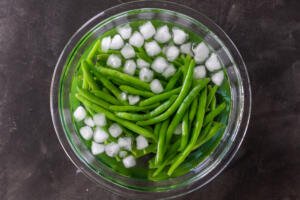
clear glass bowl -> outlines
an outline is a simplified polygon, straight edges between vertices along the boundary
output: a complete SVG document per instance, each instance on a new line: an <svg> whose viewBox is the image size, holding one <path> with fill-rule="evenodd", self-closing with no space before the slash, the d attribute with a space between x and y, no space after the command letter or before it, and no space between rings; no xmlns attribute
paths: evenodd
<svg viewBox="0 0 300 200"><path fill-rule="evenodd" d="M98 14L83 25L70 39L63 50L59 58L54 72L51 86L50 101L52 118L57 136L65 152L73 163L88 177L107 190L117 193L129 198L140 199L163 199L175 197L191 192L205 185L218 175L227 165L231 160L240 146L245 135L249 121L251 108L251 93L249 79L244 61L234 44L222 29L204 15L190 8L170 2L150 1L138 1L119 5L104 11ZM71 87L72 76L74 75L77 63L84 51L95 39L108 30L118 25L139 19L157 19L162 21L171 22L188 28L196 33L201 35L204 39L218 55L226 69L228 76L231 89L231 109L227 127L220 143L210 156L203 161L195 168L185 175L162 181L155 182L147 180L140 180L122 176L95 159L85 145L81 143L71 119L71 115L69 101L69 94Z"/></svg>

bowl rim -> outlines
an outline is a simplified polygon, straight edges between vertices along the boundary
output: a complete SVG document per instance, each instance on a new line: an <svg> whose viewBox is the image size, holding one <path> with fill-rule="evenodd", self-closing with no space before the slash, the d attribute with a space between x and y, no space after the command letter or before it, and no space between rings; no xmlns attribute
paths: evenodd
<svg viewBox="0 0 300 200"><path fill-rule="evenodd" d="M186 190L185 187L181 189L162 192L157 192L159 198L171 198L181 196L191 192L207 184L222 172L231 161L241 145L247 130L250 118L252 104L250 80L245 64L238 50L233 42L221 28L211 20L203 14L191 8L173 2L163 1L145 1L137 1L120 4L103 11L99 13L90 19L79 28L68 41L61 53L56 64L53 74L50 91L50 107L52 119L56 134L62 147L69 158L75 166L79 169L90 179L100 185L105 189L131 198L137 195L142 198L147 198L149 194L142 191L136 191L119 187L120 188L113 188L117 185L104 179L101 176L95 177L94 172L87 167L84 166L82 161L78 158L76 154L66 140L66 137L61 136L66 134L60 120L58 105L59 89L59 82L69 53L68 50L73 49L72 43L77 43L85 34L84 28L88 30L94 27L94 25L117 14L134 9L145 8L156 8L179 12L201 22L220 38L226 47L231 50L231 55L238 59L237 63L242 80L244 92L244 109L238 133L229 150L227 153L214 169L209 172L208 176L201 179L201 183L195 183ZM98 178L101 177L102 181L100 184ZM129 194L128 191L132 191Z"/></svg>

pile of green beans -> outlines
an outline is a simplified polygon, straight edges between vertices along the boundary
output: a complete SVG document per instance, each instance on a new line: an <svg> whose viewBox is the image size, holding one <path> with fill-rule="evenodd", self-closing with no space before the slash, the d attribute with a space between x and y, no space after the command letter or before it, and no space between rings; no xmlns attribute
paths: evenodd
<svg viewBox="0 0 300 200"><path fill-rule="evenodd" d="M213 138L217 133L223 129L225 125L218 120L218 116L229 106L218 98L218 91L219 87L213 84L209 78L203 78L195 81L193 77L195 62L190 56L181 56L173 63L177 68L176 73L166 81L163 92L159 94L153 93L150 88L150 84L142 81L138 77L129 75L124 73L120 70L113 69L106 66L95 65L95 61L103 59L111 53L119 53L114 51L103 54L99 50L100 42L97 41L91 49L88 55L81 62L79 68L80 75L76 78L81 79L81 84L77 85L76 97L79 102L86 108L89 113L103 113L110 122L116 122L126 130L133 136L142 135L147 138L150 144L146 149L140 150L133 149L131 153L138 159L146 155L150 156L149 165L149 178L155 180L166 176L171 177L176 170L180 171L180 167L191 153L199 148ZM121 97L123 92L132 95L139 95L141 99L137 105L131 105ZM152 58L149 57L142 48L139 48L136 56L152 63ZM180 124L181 126L181 135L173 134Z"/></svg>

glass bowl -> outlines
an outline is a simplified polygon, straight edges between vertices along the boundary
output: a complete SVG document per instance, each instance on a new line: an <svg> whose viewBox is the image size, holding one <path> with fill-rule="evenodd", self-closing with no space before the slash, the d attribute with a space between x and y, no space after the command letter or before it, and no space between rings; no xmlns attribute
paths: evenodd
<svg viewBox="0 0 300 200"><path fill-rule="evenodd" d="M213 179L228 165L240 146L245 135L249 121L251 108L251 93L249 79L244 61L236 47L222 29L204 15L190 8L170 2L150 1L140 1L123 4L113 7L98 14L85 23L70 39L64 48L57 62L53 76L51 86L50 99L52 119L57 136L65 152L73 163L88 177L104 188L110 191L121 195L125 197L137 199L163 199L175 197L189 193L205 185ZM196 167L188 173L184 175L166 180L158 181L141 180L123 176L115 172L111 169L97 160L93 156L77 135L72 121L69 102L69 94L71 87L71 81L76 69L77 63L84 51L95 39L108 30L118 25L139 19L157 19L162 21L171 22L187 28L204 37L204 39L218 55L227 72L230 86L231 98L231 110L227 126L220 143L210 155Z"/></svg>

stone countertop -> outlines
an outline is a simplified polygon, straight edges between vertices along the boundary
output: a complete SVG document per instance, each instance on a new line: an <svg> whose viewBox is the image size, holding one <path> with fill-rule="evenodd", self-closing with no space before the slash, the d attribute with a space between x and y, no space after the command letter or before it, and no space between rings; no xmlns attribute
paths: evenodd
<svg viewBox="0 0 300 200"><path fill-rule="evenodd" d="M52 73L60 52L72 34L86 21L97 13L122 2L115 0L97 0L85 1L79 0L49 1L27 0L0 0L0 162L0 199L16 200L25 199L35 200L70 199L119 199L121 198L101 189L89 180L73 166L61 148L54 131L49 110L49 92ZM300 78L300 0L245 0L241 1L225 0L205 0L201 1L191 0L177 1L202 12L208 16L224 29L238 47L247 65L252 85L253 97L253 112L246 138L238 154L225 171L205 187L181 199L232 200L267 200L293 200L300 199L300 86L298 82Z"/></svg>

